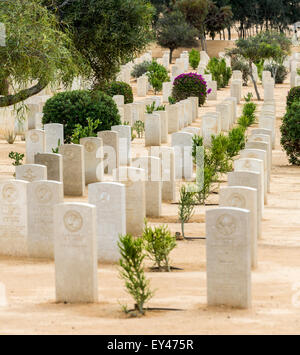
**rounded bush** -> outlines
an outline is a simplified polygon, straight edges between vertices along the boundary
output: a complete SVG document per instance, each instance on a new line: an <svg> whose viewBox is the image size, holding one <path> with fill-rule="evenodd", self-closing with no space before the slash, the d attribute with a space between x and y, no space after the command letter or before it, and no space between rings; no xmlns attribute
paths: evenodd
<svg viewBox="0 0 300 355"><path fill-rule="evenodd" d="M207 92L207 83L201 75L194 73L188 73L186 74L182 74L175 78L173 87L172 96L177 102L184 100L190 97L199 97L199 106L204 105L207 95L211 92L211 88Z"/></svg>
<svg viewBox="0 0 300 355"><path fill-rule="evenodd" d="M130 85L124 82L116 81L110 83L105 87L104 92L108 95L112 97L116 95L123 95L124 97L124 104L133 103L134 98L133 97L133 93L132 89Z"/></svg>
<svg viewBox="0 0 300 355"><path fill-rule="evenodd" d="M121 122L117 107L112 98L102 92L98 91L93 92L87 91L71 91L67 92L58 93L47 101L43 109L43 124L54 123L59 123L64 125L64 135L66 143L70 143L76 125L79 124L83 127L88 127L88 118L95 122L96 120L100 120L100 124L94 129L94 133L105 130L110 130L111 126L121 124Z"/></svg>
<svg viewBox="0 0 300 355"><path fill-rule="evenodd" d="M283 121L281 128L281 132L282 136L281 140L281 144L285 150L289 158L289 162L294 165L300 166L300 101L295 101L288 109L286 115L284 116Z"/></svg>
<svg viewBox="0 0 300 355"><path fill-rule="evenodd" d="M275 80L275 84L282 84L286 78L288 74L288 72L284 65L272 64L271 64L264 67L264 70L269 71L272 73L273 73L273 70L277 69L276 77Z"/></svg>
<svg viewBox="0 0 300 355"><path fill-rule="evenodd" d="M299 102L300 100L300 86L299 86L292 88L289 92L287 98L287 106L290 107L293 103L297 101Z"/></svg>
<svg viewBox="0 0 300 355"><path fill-rule="evenodd" d="M151 65L151 61L145 61L139 64L134 65L133 69L131 73L132 77L137 78L138 78L147 73L148 71L149 66Z"/></svg>

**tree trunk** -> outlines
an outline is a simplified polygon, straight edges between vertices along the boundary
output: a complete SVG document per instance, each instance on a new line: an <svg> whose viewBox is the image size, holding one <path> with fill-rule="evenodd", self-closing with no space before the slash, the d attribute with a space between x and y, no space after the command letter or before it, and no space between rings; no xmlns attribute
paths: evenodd
<svg viewBox="0 0 300 355"><path fill-rule="evenodd" d="M172 64L173 55L174 49L171 49L170 47L170 64Z"/></svg>
<svg viewBox="0 0 300 355"><path fill-rule="evenodd" d="M9 95L2 97L0 97L0 107L4 107L14 105L27 99L32 96L37 94L43 90L47 85L48 83L43 80L41 80L34 86L30 88L22 90L19 92L13 95Z"/></svg>
<svg viewBox="0 0 300 355"><path fill-rule="evenodd" d="M228 40L231 40L231 27L229 27L227 28L228 34Z"/></svg>
<svg viewBox="0 0 300 355"><path fill-rule="evenodd" d="M250 60L249 64L250 68L250 76L252 81L254 85L255 90L257 97L258 101L261 101L261 99L257 85L257 84L254 78L253 73L252 67L252 63Z"/></svg>
<svg viewBox="0 0 300 355"><path fill-rule="evenodd" d="M4 79L0 81L0 95L7 96L9 93L9 84L7 79Z"/></svg>

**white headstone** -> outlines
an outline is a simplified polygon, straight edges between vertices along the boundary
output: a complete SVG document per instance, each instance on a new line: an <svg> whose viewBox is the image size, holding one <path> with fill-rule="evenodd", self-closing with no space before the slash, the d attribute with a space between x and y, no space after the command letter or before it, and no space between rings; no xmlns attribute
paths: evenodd
<svg viewBox="0 0 300 355"><path fill-rule="evenodd" d="M84 152L84 148L82 145L72 144L66 144L59 147L59 152L63 157L63 173L64 193L65 195L74 196L80 196L84 195L85 189L85 169Z"/></svg>
<svg viewBox="0 0 300 355"><path fill-rule="evenodd" d="M13 180L10 181L0 182L0 255L17 256L28 256L27 241L28 226L27 215L27 188L29 183L25 181Z"/></svg>
<svg viewBox="0 0 300 355"><path fill-rule="evenodd" d="M93 303L98 301L98 286L97 263L96 215L96 206L80 203L63 203L55 206L54 211L55 255L56 300L58 303Z"/></svg>
<svg viewBox="0 0 300 355"><path fill-rule="evenodd" d="M96 137L87 137L80 139L80 143L84 148L85 172L85 181L86 185L93 183L100 182L98 181L103 181L104 176L103 155L104 157L103 148L103 143L101 139Z"/></svg>
<svg viewBox="0 0 300 355"><path fill-rule="evenodd" d="M145 146L160 146L161 144L161 120L159 115L157 114L148 114L146 115L145 124Z"/></svg>
<svg viewBox="0 0 300 355"><path fill-rule="evenodd" d="M102 139L103 144L104 162L104 172L109 174L113 174L112 173L114 169L119 167L120 164L119 159L119 133L114 131L100 131L102 132L98 132L98 138Z"/></svg>
<svg viewBox="0 0 300 355"><path fill-rule="evenodd" d="M252 268L257 268L257 241L258 237L257 208L257 193L256 189L251 188L247 187L224 187L220 189L220 207L231 207L249 210L250 212L250 226L249 224L251 239L251 246L252 254L251 260Z"/></svg>
<svg viewBox="0 0 300 355"><path fill-rule="evenodd" d="M144 226L144 220L146 216L146 205L145 182L146 177L145 170L132 167L122 167L118 169L115 169L113 173L114 181L120 182L125 185L126 191L126 232L135 236L141 236L143 232Z"/></svg>
<svg viewBox="0 0 300 355"><path fill-rule="evenodd" d="M53 149L56 150L59 146L60 145L64 144L64 126L61 124L56 123L53 123L49 124L45 124L44 127L45 133L46 147L45 152L48 153L53 153Z"/></svg>
<svg viewBox="0 0 300 355"><path fill-rule="evenodd" d="M41 153L43 154L39 154L35 155L35 164L47 166L47 179L50 180L54 181L63 182L63 159L62 155L53 153Z"/></svg>
<svg viewBox="0 0 300 355"><path fill-rule="evenodd" d="M16 178L18 180L23 180L29 182L37 181L42 180L47 180L47 167L43 165L33 164L27 164L25 165L15 166Z"/></svg>
<svg viewBox="0 0 300 355"><path fill-rule="evenodd" d="M193 134L184 132L180 132L172 134L172 146L175 151L175 163L176 179L181 179L183 178L187 180L191 180L193 176L193 159L192 155L193 139Z"/></svg>
<svg viewBox="0 0 300 355"><path fill-rule="evenodd" d="M132 136L131 127L126 125L119 125L117 126L113 126L112 125L111 130L118 133L119 139L119 161L120 165L125 166L129 164L131 156L131 140Z"/></svg>
<svg viewBox="0 0 300 355"><path fill-rule="evenodd" d="M237 208L224 208L226 207L212 210L206 212L207 258L207 298L209 306L227 306L239 308L251 308L251 247L250 224L250 211Z"/></svg>
<svg viewBox="0 0 300 355"><path fill-rule="evenodd" d="M26 163L29 164L33 164L34 162L34 158L35 154L40 153L44 153L45 151L45 133L44 131L35 129L36 130L30 130L26 132Z"/></svg>
<svg viewBox="0 0 300 355"><path fill-rule="evenodd" d="M124 184L104 182L104 183L89 184L89 203L96 206L97 210L97 240L98 260L101 262L118 262L120 258L120 254L118 246L119 237L126 234L126 193Z"/></svg>
<svg viewBox="0 0 300 355"><path fill-rule="evenodd" d="M28 184L28 251L29 257L36 258L54 258L54 209L55 205L62 203L64 199L63 188L63 184L59 182L49 181L36 181Z"/></svg>

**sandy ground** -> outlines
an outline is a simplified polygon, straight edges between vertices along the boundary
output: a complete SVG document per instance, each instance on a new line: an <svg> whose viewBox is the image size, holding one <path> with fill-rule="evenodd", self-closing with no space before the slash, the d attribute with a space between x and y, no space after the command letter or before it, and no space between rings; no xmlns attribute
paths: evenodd
<svg viewBox="0 0 300 355"><path fill-rule="evenodd" d="M285 99L290 85L284 84L276 87L277 115L277 137L276 148L273 152L273 160L271 189L263 220L263 237L259 242L259 266L253 273L253 305L251 310L236 310L228 308L207 308L206 301L205 241L180 241L177 248L172 255L172 264L185 270L171 273L146 273L151 280L152 289L156 290L154 298L149 303L149 307L166 307L182 309L176 312L172 311L148 312L144 318L128 319L121 311L121 304L127 304L131 309L133 302L124 290L123 283L119 278L117 265L107 265L99 264L98 272L99 284L99 303L91 305L64 305L55 303L54 262L0 257L0 282L6 286L8 306L0 308L0 334L282 334L300 334L300 169L289 166L285 154L281 149L279 141L279 128L285 109ZM9 151L24 151L24 142L18 142L11 146L0 140L0 180L7 179L13 172L7 157ZM195 215L186 228L188 236L205 236L205 211L203 207L197 207ZM177 217L177 205L163 204L163 217L158 220L150 220L153 224L168 223L172 232L180 231L180 227ZM199 118L203 112L213 110L217 102L208 102L200 111ZM133 145L135 153L140 153L143 145L141 140L135 140ZM218 102L229 95L229 88L219 92ZM209 202L218 204L218 195L212 195ZM193 125L201 128L201 118ZM243 88L245 94L254 88Z"/></svg>

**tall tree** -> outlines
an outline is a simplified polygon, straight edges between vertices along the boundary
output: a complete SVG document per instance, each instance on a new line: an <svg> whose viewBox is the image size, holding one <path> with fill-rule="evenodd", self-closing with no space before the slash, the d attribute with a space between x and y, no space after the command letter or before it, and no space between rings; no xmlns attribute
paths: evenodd
<svg viewBox="0 0 300 355"><path fill-rule="evenodd" d="M45 4L58 16L64 29L69 29L72 33L75 46L89 64L93 71L93 76L96 83L101 87L116 77L121 65L133 59L144 50L153 37L151 26L154 9L150 3L146 0L44 0Z"/></svg>
<svg viewBox="0 0 300 355"><path fill-rule="evenodd" d="M170 49L170 64L172 61L172 55L174 50L182 46L186 47L190 47L197 46L197 41L195 40L197 33L196 29L191 26L190 24L186 23L184 16L179 10L166 13L158 20L156 30L157 28L157 39L158 43L162 46Z"/></svg>
<svg viewBox="0 0 300 355"><path fill-rule="evenodd" d="M6 33L6 40L5 45L0 47L0 82L7 82L13 90L11 93L6 92L0 99L0 107L14 105L40 92L49 84L59 82L66 84L71 83L75 77L83 68L80 56L74 47L67 33L63 33L60 29L56 17L45 9L41 4L40 0L6 0L0 2L0 22L5 25Z"/></svg>
<svg viewBox="0 0 300 355"><path fill-rule="evenodd" d="M205 33L205 20L208 14L208 0L179 0L177 3L178 8L182 11L188 23L190 23L193 27L197 29L199 38L201 39L201 45L203 50L207 50L206 46Z"/></svg>

